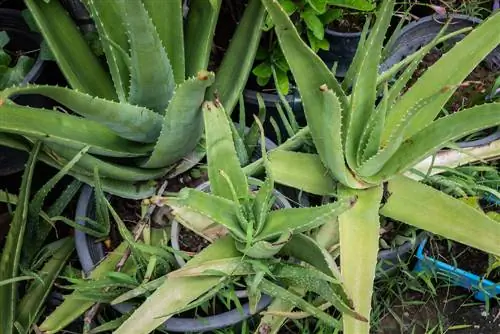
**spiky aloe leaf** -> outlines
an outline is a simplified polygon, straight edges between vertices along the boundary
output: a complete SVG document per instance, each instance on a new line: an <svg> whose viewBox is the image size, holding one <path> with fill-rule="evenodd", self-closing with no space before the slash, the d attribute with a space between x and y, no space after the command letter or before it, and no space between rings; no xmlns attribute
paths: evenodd
<svg viewBox="0 0 500 334"><path fill-rule="evenodd" d="M320 296L329 302L345 316L352 317L360 321L369 322L366 318L353 310L352 303L344 292L339 295L333 285L342 289L340 282L314 268L287 264L289 265L278 265L278 269L273 272L273 276L281 279L290 286L304 287Z"/></svg>
<svg viewBox="0 0 500 334"><path fill-rule="evenodd" d="M215 76L212 72L200 71L196 77L191 78L177 87L174 95L169 103L164 119L161 132L154 149L149 159L141 165L142 167L149 168L160 168L172 164L183 157L195 148L202 134L202 117L200 108L202 104L204 95L206 88L212 84Z"/></svg>
<svg viewBox="0 0 500 334"><path fill-rule="evenodd" d="M37 141L30 155L27 163L27 167L23 175L18 201L2 253L0 260L0 281L15 278L18 273L24 235L28 214L28 207L31 189L31 185L38 153L40 149L41 143ZM17 287L17 283L0 286L0 303L2 310L0 313L0 326L2 333L13 333L13 329L17 306L17 298L18 294Z"/></svg>
<svg viewBox="0 0 500 334"><path fill-rule="evenodd" d="M123 14L130 45L131 63L130 71L131 75L129 98L130 104L144 106L164 115L167 106L174 92L175 84L172 68L169 59L153 23L141 0L119 0L116 3Z"/></svg>
<svg viewBox="0 0 500 334"><path fill-rule="evenodd" d="M229 46L224 55L223 60L217 72L216 80L212 86L208 91L206 97L209 100L213 98L216 92L226 111L231 114L246 83L258 48L262 31L261 29L265 14L264 7L260 0L250 0L232 38Z"/></svg>
<svg viewBox="0 0 500 334"><path fill-rule="evenodd" d="M382 206L380 213L387 217L413 225L420 228L495 255L500 255L500 224L464 202L451 197L426 185L403 176L397 176L388 181L388 197L386 203Z"/></svg>
<svg viewBox="0 0 500 334"><path fill-rule="evenodd" d="M362 30L356 51L356 52L350 66L349 67L342 82L342 88L345 90L349 89L352 85L354 81L356 76L359 72L360 67L362 58L366 51L366 47L365 47L367 35L370 27L371 20L371 16L365 16L367 18Z"/></svg>
<svg viewBox="0 0 500 334"><path fill-rule="evenodd" d="M449 142L460 138L468 134L490 127L500 124L500 103L489 103L467 109L439 119L434 122L404 141L393 156L389 159L385 165L376 175L376 179L383 180L397 173L403 172L446 145Z"/></svg>
<svg viewBox="0 0 500 334"><path fill-rule="evenodd" d="M180 206L188 208L207 217L211 220L224 226L234 234L238 238L244 240L245 236L238 224L238 220L236 212L237 208L234 202L225 198L219 197L213 194L209 194L192 188L183 188L177 197L164 199L166 204L174 208L174 213L176 208ZM152 201L156 201L154 197Z"/></svg>
<svg viewBox="0 0 500 334"><path fill-rule="evenodd" d="M153 180L163 176L169 171L171 167L167 167L154 169L149 169L125 165L107 161L91 155L84 155L76 164L77 167L85 171L90 175L95 167L98 167L100 175L104 178L109 178L117 180L132 182ZM46 149L44 150L62 164L67 163L79 151L56 144L46 144L51 149Z"/></svg>
<svg viewBox="0 0 500 334"><path fill-rule="evenodd" d="M34 245L40 240L41 241L46 238L50 229L40 229L39 227L41 223L39 218L39 214L44 204L46 196L77 162L83 156L87 153L89 147L87 146L77 153L68 163L68 164L61 169L39 189L33 197L29 206L27 228L25 239L29 244ZM31 257L33 251L38 251L38 248L30 247L28 249L29 257ZM49 227L51 226L45 223L45 227Z"/></svg>
<svg viewBox="0 0 500 334"><path fill-rule="evenodd" d="M121 11L118 10L116 1L83 0L94 22L100 37L100 41L104 51L112 79L120 102L126 102L128 98L130 78L130 68L129 70L130 56L126 53L129 49L128 39Z"/></svg>
<svg viewBox="0 0 500 334"><path fill-rule="evenodd" d="M382 185L365 190L352 190L342 187L341 192L342 196L357 196L357 201L353 208L347 211L339 217L340 227L340 255L342 280L348 296L352 299L355 310L365 318L370 319L371 302L378 250L380 225L378 212L383 192ZM343 317L344 333L369 334L369 322L360 321L351 317Z"/></svg>
<svg viewBox="0 0 500 334"><path fill-rule="evenodd" d="M385 34L389 25L394 5L394 0L386 0L381 3L376 22L364 46L365 50L364 56L360 62L358 73L363 73L355 79L351 99L350 112L346 114L348 127L346 136L345 153L347 162L351 169L356 169L358 166L356 157L358 156L359 146L363 130L372 114L377 96L376 84L378 73L378 66L380 61ZM349 185L339 180L344 184Z"/></svg>
<svg viewBox="0 0 500 334"><path fill-rule="evenodd" d="M39 278L32 283L28 289L25 295L21 300L18 307L19 311L16 318L16 322L20 324L20 327L25 329L25 333L29 332L34 321L42 308L55 280L67 261L74 249L74 239L69 237L64 239L58 249L39 272Z"/></svg>
<svg viewBox="0 0 500 334"><path fill-rule="evenodd" d="M228 199L233 200L233 196L228 182L221 173L222 170L225 173L232 184L237 197L244 200L249 197L249 193L247 179L240 166L237 156L227 115L223 107L218 101L212 102L206 101L203 106L203 116L205 125L207 158L208 162L208 174L211 186L211 190L213 194Z"/></svg>
<svg viewBox="0 0 500 334"><path fill-rule="evenodd" d="M412 86L394 106L387 120L387 128L392 129L394 124L398 123L407 110L419 100L446 86L451 85L454 87L433 102L422 112L415 117L410 124L405 134L405 138L408 138L429 124L434 119L456 89L458 84L462 82L473 69L496 47L500 44L500 36L495 29L500 25L500 11L491 16L459 42L448 52L444 55L420 77L418 81ZM454 70L450 70L450 64L461 64ZM390 134L385 131L383 139L387 139Z"/></svg>
<svg viewBox="0 0 500 334"><path fill-rule="evenodd" d="M0 106L0 130L10 133L22 134L31 138L37 138L47 142L52 142L71 147L78 150L87 145L91 147L89 152L107 156L120 157L134 157L146 155L152 149L150 145L145 145L133 142L122 138L118 136L106 127L94 121L84 119L80 117L65 114L42 109L36 109L5 104Z"/></svg>
<svg viewBox="0 0 500 334"><path fill-rule="evenodd" d="M72 87L92 95L113 100L117 98L111 80L100 64L98 58L94 55L92 51L74 23L58 1L49 1L27 0L25 3L33 16L45 40L49 46L61 70Z"/></svg>
<svg viewBox="0 0 500 334"><path fill-rule="evenodd" d="M330 172L342 182L356 188L362 187L345 165L343 150L342 134L345 129L341 127L349 107L344 92L331 72L321 60L301 39L287 15L280 7L277 2L269 1L263 1L275 24L275 30L300 92L304 107L306 117L316 148L321 159Z"/></svg>
<svg viewBox="0 0 500 334"><path fill-rule="evenodd" d="M381 170L386 162L389 160L400 147L404 138L404 133L414 116L423 110L440 96L446 92L445 88L419 101L407 111L400 123L395 126L391 135L387 140L382 139L379 149L376 151L377 153L367 160L362 163L357 170L358 174L362 176L372 176ZM373 143L373 148L377 147L377 143ZM376 139L381 140L380 132L379 135Z"/></svg>
<svg viewBox="0 0 500 334"><path fill-rule="evenodd" d="M318 195L330 195L334 193L336 189L334 181L329 174L318 155L305 153L293 152L279 150L275 150L270 153L270 167L276 182Z"/></svg>
<svg viewBox="0 0 500 334"><path fill-rule="evenodd" d="M340 273L331 255L313 239L303 234L295 234L283 248L280 253L291 256L296 259L306 262L322 272L335 278L340 280Z"/></svg>
<svg viewBox="0 0 500 334"><path fill-rule="evenodd" d="M251 263L243 261L242 255L233 257L213 260L208 260L201 263L191 264L187 264L181 268L166 275L168 278L181 277L217 276L244 276L254 274L255 270L251 264Z"/></svg>
<svg viewBox="0 0 500 334"><path fill-rule="evenodd" d="M140 332L151 332L174 314L199 297L210 290L220 282L224 278L216 277L181 277L177 278L167 278L161 286L140 306L131 315L115 332L117 334L134 334ZM218 240L209 246L188 262L188 265L195 265L210 260L222 259L234 257L240 255L234 246L234 240L226 237Z"/></svg>
<svg viewBox="0 0 500 334"><path fill-rule="evenodd" d="M275 202L275 199L273 195L274 187L274 179L265 146L265 141L264 130L262 124L258 118L255 116L255 122L259 127L261 135L260 141L261 149L261 154L263 159L266 172L266 177L263 183L257 191L252 205L252 209L255 221L255 234L258 235L262 230L264 228L268 213L270 212Z"/></svg>
<svg viewBox="0 0 500 334"><path fill-rule="evenodd" d="M81 300L83 299L79 296L77 292L73 292L72 294L65 296L63 303L56 308L52 313L48 315L41 325L39 326L40 330L48 334L56 333L63 329L81 315L95 303L92 301ZM90 273L90 278L95 279L103 278L109 272L114 271L116 264L119 262L127 248L127 243L122 242L113 252L109 253L105 259L97 265L95 269ZM123 272L127 272L128 265L126 264L122 271Z"/></svg>
<svg viewBox="0 0 500 334"><path fill-rule="evenodd" d="M30 85L22 87L12 87L5 90L0 94L1 98L7 98L13 95L36 94L40 94L48 97L64 105L74 112L90 120L93 120L107 127L121 137L138 142L152 143L156 141L161 131L162 117L149 109L124 103L120 103L103 99L63 87Z"/></svg>
<svg viewBox="0 0 500 334"><path fill-rule="evenodd" d="M167 53L173 72L175 83L179 84L183 82L185 78L184 36L183 29L183 0L174 0L158 2L157 0L142 0L143 3L154 25L162 43Z"/></svg>
<svg viewBox="0 0 500 334"><path fill-rule="evenodd" d="M223 0L213 0L209 1L195 1L190 4L185 35L185 53L186 75L188 77L196 75L199 71L207 69L212 46L212 41L222 1Z"/></svg>
<svg viewBox="0 0 500 334"><path fill-rule="evenodd" d="M286 289L281 287L266 279L263 279L259 285L260 288L267 294L275 298L278 298L291 303L296 307L305 311L309 313L323 322L335 328L340 328L341 326L338 320L314 306L306 301L301 297Z"/></svg>
<svg viewBox="0 0 500 334"><path fill-rule="evenodd" d="M264 240L271 240L287 232L294 233L299 233L310 230L323 224L331 219L333 219L352 207L355 202L352 197L340 200L334 203L323 205L318 207L302 208L294 208L282 209L275 211L269 213L264 227L261 232L255 237L255 241Z"/></svg>

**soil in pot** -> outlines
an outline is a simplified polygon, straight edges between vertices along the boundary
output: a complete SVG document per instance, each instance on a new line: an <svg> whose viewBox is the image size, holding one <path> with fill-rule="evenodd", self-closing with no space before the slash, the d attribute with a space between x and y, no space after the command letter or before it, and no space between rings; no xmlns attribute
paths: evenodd
<svg viewBox="0 0 500 334"><path fill-rule="evenodd" d="M495 82L496 78L500 75L500 71L495 71L490 69L485 62L481 62L467 77L464 81L464 84L458 88L447 103L445 108L448 112L453 113L473 106L484 101L486 96L491 90ZM407 86L409 88L424 74L426 70L440 59L443 54L443 51L439 49L434 49L427 54L419 65L412 78L409 82Z"/></svg>
<svg viewBox="0 0 500 334"><path fill-rule="evenodd" d="M345 13L338 19L333 21L328 25L328 29L338 32L345 33L360 33L363 29L363 27L366 21L366 14L357 14Z"/></svg>

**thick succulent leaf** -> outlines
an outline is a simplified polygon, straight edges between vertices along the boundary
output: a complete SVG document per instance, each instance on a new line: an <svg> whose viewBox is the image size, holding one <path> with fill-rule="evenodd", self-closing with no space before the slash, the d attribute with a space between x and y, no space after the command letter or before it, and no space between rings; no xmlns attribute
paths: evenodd
<svg viewBox="0 0 500 334"><path fill-rule="evenodd" d="M278 298L291 303L296 307L304 311L309 313L313 316L317 318L326 324L334 328L340 328L341 326L338 320L311 304L306 301L301 297L290 291L266 279L263 279L259 286L263 291L265 293L275 298Z"/></svg>
<svg viewBox="0 0 500 334"><path fill-rule="evenodd" d="M107 127L121 137L138 142L152 143L156 141L161 131L162 117L154 112L144 107L135 106L127 103L121 103L103 99L63 87L51 86L41 86L32 85L21 87L12 87L5 90L0 94L4 99L13 95L36 94L40 94L48 97L62 104L74 112L90 120L93 120Z"/></svg>
<svg viewBox="0 0 500 334"><path fill-rule="evenodd" d="M25 241L32 246L32 247L26 248L25 255L27 254L30 259L35 251L36 253L40 248L33 247L34 245L42 246L45 239L50 231L50 224L40 221L39 215L42 210L46 198L49 193L56 185L68 172L88 151L88 147L84 147L81 151L77 152L71 160L51 178L38 190L31 200L29 205L28 218L26 229Z"/></svg>
<svg viewBox="0 0 500 334"><path fill-rule="evenodd" d="M212 276L244 276L252 274L255 274L255 270L251 264L251 263L243 261L241 254L238 256L206 261L193 264L187 264L181 268L167 274L167 278L189 277Z"/></svg>
<svg viewBox="0 0 500 334"><path fill-rule="evenodd" d="M264 2L276 26L275 30L300 92L304 107L306 117L314 143L321 159L332 175L341 182L355 188L362 187L345 165L343 150L342 139L344 129L342 125L349 107L347 100L343 91L333 75L327 67L315 53L304 44L285 12L280 8L277 2L265 1Z"/></svg>
<svg viewBox="0 0 500 334"><path fill-rule="evenodd" d="M54 254L43 267L38 274L39 278L30 285L25 295L21 300L18 307L19 311L16 318L16 322L20 324L21 328L27 329L24 333L29 332L33 323L43 306L48 295L51 290L53 284L75 248L73 238L69 237L60 241L63 241L56 252Z"/></svg>
<svg viewBox="0 0 500 334"><path fill-rule="evenodd" d="M84 170L89 175L93 173L94 166L98 168L100 176L104 178L109 178L122 181L134 182L139 181L147 181L156 179L165 175L169 171L169 167L154 169L148 169L110 162L88 154L80 159L76 164L78 168L75 172ZM79 151L56 144L46 144L51 148L44 150L62 164L64 164L72 158Z"/></svg>
<svg viewBox="0 0 500 334"><path fill-rule="evenodd" d="M153 23L141 0L117 0L116 4L123 14L129 40L131 59L131 65L130 69L131 77L129 97L129 102L134 105L144 106L164 115L167 106L174 92L175 86L173 71L169 59Z"/></svg>
<svg viewBox="0 0 500 334"><path fill-rule="evenodd" d="M264 7L260 0L250 0L232 38L228 48L225 53L223 60L217 72L216 80L207 93L206 98L211 100L216 92L226 111L231 114L246 83L252 67L257 49L259 45L265 13Z"/></svg>
<svg viewBox="0 0 500 334"><path fill-rule="evenodd" d="M169 103L164 119L161 132L154 149L149 159L143 163L143 167L148 168L159 168L167 166L176 162L194 149L200 139L202 132L202 117L200 108L202 104L205 91L207 87L213 83L214 77L214 73L201 71L197 76L190 79L178 86L172 99Z"/></svg>
<svg viewBox="0 0 500 334"><path fill-rule="evenodd" d="M362 164L357 170L358 174L362 176L372 176L381 170L386 162L389 160L400 147L403 141L405 131L412 119L443 94L444 94L446 90L440 90L418 102L408 110L403 119L394 127L391 135L387 140L383 139L380 143L380 148L377 153ZM378 136L377 140L381 140L381 136ZM372 145L376 146L376 142Z"/></svg>
<svg viewBox="0 0 500 334"><path fill-rule="evenodd" d="M282 249L281 253L305 262L311 265L322 272L335 278L340 280L340 273L331 255L313 239L303 234L295 234ZM338 226L338 221L336 225Z"/></svg>
<svg viewBox="0 0 500 334"><path fill-rule="evenodd" d="M164 282L144 303L139 306L125 322L125 323L114 332L117 334L125 334L148 333L152 331L178 311L205 293L209 291L220 282L224 278L216 277L181 277L177 278L167 278ZM222 238L209 246L188 262L187 265L196 265L211 260L230 258L240 255L234 246L234 240L230 238Z"/></svg>
<svg viewBox="0 0 500 334"><path fill-rule="evenodd" d="M294 304L286 300L277 298L273 300L266 310L266 313L264 313L260 320L258 328L252 333L257 334L265 333L270 334L275 334L279 333L280 328L283 326L284 322L288 320L286 317L278 315L278 313L287 313L291 312L295 308ZM300 297L304 294L303 291L298 291L297 292L298 288L295 289L291 288Z"/></svg>
<svg viewBox="0 0 500 334"><path fill-rule="evenodd" d="M45 40L49 46L60 68L70 85L74 88L92 95L114 100L116 97L112 81L101 65L84 38L80 33L78 28L58 1L51 1L27 0L25 2L37 24Z"/></svg>
<svg viewBox="0 0 500 334"><path fill-rule="evenodd" d="M177 163L173 168L167 175L168 178L173 178L185 172L198 165L202 161L206 154L205 149L206 144L205 139L203 134L199 141L194 150L186 155L179 161Z"/></svg>
<svg viewBox="0 0 500 334"><path fill-rule="evenodd" d="M264 164L266 175L265 180L257 191L252 205L252 210L255 221L255 234L259 234L264 226L269 212L272 208L275 202L274 191L274 179L267 152L266 153L264 129L260 120L254 114L255 121L260 131L260 138L261 154Z"/></svg>
<svg viewBox="0 0 500 334"><path fill-rule="evenodd" d="M420 228L481 250L488 253L498 256L500 255L500 224L464 202L453 198L433 188L403 176L397 176L388 181L388 197L380 212L384 216L413 225Z"/></svg>
<svg viewBox="0 0 500 334"><path fill-rule="evenodd" d="M42 332L50 334L59 332L76 319L95 303L92 301L83 300L76 291L71 294L64 297L64 302L60 305L51 313L47 317L39 327ZM123 256L128 246L126 242L122 242L113 252L108 253L105 259L98 264L94 270L90 274L90 278L95 279L103 278L110 272L114 271L117 264ZM123 272L127 270L128 265L126 264L122 271Z"/></svg>
<svg viewBox="0 0 500 334"><path fill-rule="evenodd" d="M101 155L117 157L133 157L145 155L152 150L151 145L144 145L127 140L118 136L106 127L96 122L79 117L42 109L36 109L5 104L0 107L0 131L19 134L27 136L31 138L37 138L47 142L53 142L79 150L88 145L91 147L89 152Z"/></svg>
<svg viewBox="0 0 500 334"><path fill-rule="evenodd" d="M363 27L355 54L350 66L349 67L342 82L342 88L345 90L349 89L352 85L356 77L359 72L359 69L361 65L362 58L366 51L366 47L365 46L368 33L370 26L371 16L366 16L366 21Z"/></svg>
<svg viewBox="0 0 500 334"><path fill-rule="evenodd" d="M335 183L322 163L318 155L312 154L278 150L274 150L269 154L270 165L273 176L276 182L282 184L304 191L318 195L330 195L336 192L336 188Z"/></svg>
<svg viewBox="0 0 500 334"><path fill-rule="evenodd" d="M190 3L185 34L185 54L186 76L190 77L196 75L199 71L208 69L207 68L212 47L212 38L213 38L222 0L212 0L210 1L194 1Z"/></svg>
<svg viewBox="0 0 500 334"><path fill-rule="evenodd" d="M352 317L360 321L368 322L367 319L353 310L352 303L343 291L340 282L333 279L329 276L314 268L308 267L304 267L297 265L280 265L278 270L273 271L273 275L287 283L290 286L302 286L307 287L310 291L315 293L323 298L330 303L345 316ZM342 292L339 296L337 293L339 287ZM337 286L336 290L332 285Z"/></svg>
<svg viewBox="0 0 500 334"><path fill-rule="evenodd" d="M387 83L384 84L384 95L381 101L377 107L372 113L368 122L362 134L360 141L360 147L357 156L357 164L361 165L369 158L376 154L379 149L381 142L381 137L385 123L386 116L389 106L389 96Z"/></svg>
<svg viewBox="0 0 500 334"><path fill-rule="evenodd" d="M373 287L377 261L380 223L378 213L383 191L382 186L379 186L365 190L352 190L345 188L340 189L342 196L357 195L357 201L353 208L347 211L339 217L340 227L340 256L342 280L348 296L352 299L355 311L370 320L370 315ZM344 333L368 334L370 329L369 322L363 322L351 317L343 317Z"/></svg>
<svg viewBox="0 0 500 334"><path fill-rule="evenodd" d="M179 84L183 82L185 78L184 40L183 25L183 0L177 0L162 1L154 0L142 0L143 3L154 25L162 43L167 53L173 72L175 83Z"/></svg>
<svg viewBox="0 0 500 334"><path fill-rule="evenodd" d="M206 101L203 106L203 115L205 126L206 148L208 164L208 176L210 181L212 194L231 200L234 198L227 179L220 172L224 172L231 182L237 197L241 199L248 199L249 193L247 179L240 166L233 140L228 117L223 107L218 101L212 102Z"/></svg>
<svg viewBox="0 0 500 334"><path fill-rule="evenodd" d="M266 259L274 257L282 248L288 241L291 237L291 233L287 231L278 236L276 240L270 241L261 240L254 242L250 245L242 242L236 242L236 246L238 250L248 257L258 259Z"/></svg>
<svg viewBox="0 0 500 334"><path fill-rule="evenodd" d="M480 130L500 124L500 103L489 103L467 109L439 119L404 141L396 152L375 177L379 180L384 180L398 173L403 172L446 145L449 142L460 138L468 134L476 132Z"/></svg>
<svg viewBox="0 0 500 334"><path fill-rule="evenodd" d="M25 171L22 180L19 197L6 240L0 259L0 281L11 279L17 277L19 269L19 265L23 243L28 214L28 206L30 197L31 185L38 153L40 149L41 143L37 141L29 157ZM2 311L0 314L0 327L2 333L13 333L13 326L16 314L17 304L18 288L17 283L14 283L0 286L0 304Z"/></svg>
<svg viewBox="0 0 500 334"><path fill-rule="evenodd" d="M290 232L294 234L304 232L319 226L335 218L354 205L355 199L352 197L340 200L336 202L316 207L300 208L292 208L282 209L270 212L267 218L265 225L260 234L255 237L255 241L262 240L269 240L278 237L286 232Z"/></svg>
<svg viewBox="0 0 500 334"><path fill-rule="evenodd" d="M130 78L130 70L129 68L130 58L128 54L129 46L128 39L122 13L118 8L116 1L88 0L83 0L94 22L100 37L100 41L104 51L112 79L120 102L126 102L128 97Z"/></svg>
<svg viewBox="0 0 500 334"><path fill-rule="evenodd" d="M361 11L370 11L374 9L375 7L373 2L368 0L327 0L327 3L330 5L358 10Z"/></svg>
<svg viewBox="0 0 500 334"><path fill-rule="evenodd" d="M365 52L359 66L359 74L355 80L351 97L351 101L350 112L346 114L348 127L345 147L347 162L351 169L358 168L357 159L362 133L374 109L375 103L377 97L376 82L378 74L378 66L380 61L385 35L391 19L394 5L394 0L386 0L381 3L380 8L377 14L377 19L364 46ZM344 185L349 185L340 180Z"/></svg>
<svg viewBox="0 0 500 334"><path fill-rule="evenodd" d="M407 110L419 100L428 96L437 90L450 85L459 85L475 67L496 47L500 44L500 35L497 31L497 28L500 24L500 11L491 16L459 42L448 52L444 55L420 77L418 81L412 86L394 106L387 120L388 129L392 129L394 124L398 123ZM417 115L412 121L406 131L405 138L409 138L433 121L447 101L454 92L457 86L453 86L450 90L431 103L425 110ZM450 64L460 64L460 66L454 68L450 71ZM389 133L384 133L384 138L388 138Z"/></svg>
<svg viewBox="0 0 500 334"><path fill-rule="evenodd" d="M235 235L239 239L245 239L245 235L239 227L237 213L238 208L234 202L225 198L219 197L213 194L209 194L205 192L190 188L183 188L177 197L160 199L158 200L172 207L175 211L176 207L186 207L194 211L207 217L211 220L224 226Z"/></svg>

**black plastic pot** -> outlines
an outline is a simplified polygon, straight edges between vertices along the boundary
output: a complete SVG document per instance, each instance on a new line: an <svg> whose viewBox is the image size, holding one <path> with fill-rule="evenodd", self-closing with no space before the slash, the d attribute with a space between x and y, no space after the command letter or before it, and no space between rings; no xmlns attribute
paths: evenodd
<svg viewBox="0 0 500 334"><path fill-rule="evenodd" d="M163 324L163 328L167 331L184 333L189 332L204 332L235 325L252 316L248 302L242 306L242 310L235 309L216 315L203 318L187 318L173 317L169 319ZM87 275L105 256L104 246L102 242L96 242L95 238L88 235L81 231L75 230L75 245L79 260L83 270ZM92 187L84 184L77 205L75 217L76 222L81 225L87 224L81 217L87 217L91 219L95 219L94 193ZM257 306L257 312L260 312L270 304L272 300L269 296L263 295ZM135 306L127 303L112 306L121 313L127 313L133 310ZM290 205L283 195L277 196L280 206L290 207Z"/></svg>
<svg viewBox="0 0 500 334"><path fill-rule="evenodd" d="M443 27L448 18L453 18L446 31L448 33L469 27L473 27L483 22L479 19L464 15L451 15L447 16L439 15L433 15L424 17L407 25L403 28L390 51L390 55L385 63L381 67L382 72L390 68L391 65L396 63L415 52L423 46L431 42ZM458 142L457 145L462 148L482 146L490 143L500 138L500 127L495 132L483 138L476 140L464 142ZM500 45L490 53L484 60L485 64L493 71L500 71ZM450 47L465 37L462 33L445 42Z"/></svg>
<svg viewBox="0 0 500 334"><path fill-rule="evenodd" d="M330 46L328 51L321 50L317 53L330 68L337 62L336 72L336 76L342 78L344 77L355 55L361 36L361 32L340 32L328 29L325 29L325 37L329 42Z"/></svg>
<svg viewBox="0 0 500 334"><path fill-rule="evenodd" d="M41 39L40 35L30 30L23 18L20 11L11 9L0 9L0 31L5 31L9 36L10 40L6 47L8 50L24 52L38 50L40 47ZM26 152L20 151L4 146L0 146L0 176L10 175L20 171L23 169L28 157ZM39 52L34 64L23 80L22 84L32 83L36 81L40 75L45 64ZM14 98L14 101L18 104L22 105L39 106L37 98L26 96Z"/></svg>

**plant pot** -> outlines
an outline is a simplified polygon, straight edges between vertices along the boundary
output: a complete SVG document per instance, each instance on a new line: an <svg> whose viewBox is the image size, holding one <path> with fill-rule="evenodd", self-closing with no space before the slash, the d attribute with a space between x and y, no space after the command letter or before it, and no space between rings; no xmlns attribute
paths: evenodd
<svg viewBox="0 0 500 334"><path fill-rule="evenodd" d="M391 249L383 250L379 251L377 257L378 263L377 267L376 278L380 279L381 278L394 275L397 271L401 263L407 262L410 258L412 254L421 242L426 236L426 232L420 232L417 236L415 242L408 241L401 245L395 248Z"/></svg>
<svg viewBox="0 0 500 334"><path fill-rule="evenodd" d="M0 9L0 31L5 31L9 36L10 40L6 48L15 51L22 51L26 52L40 49L41 35L31 31L25 22L20 11L11 9ZM28 157L28 153L4 146L0 146L0 176L10 175L23 170ZM40 75L45 65L40 53L38 55L31 69L24 78L21 84L34 83ZM35 107L39 106L40 97L32 96L23 96L12 99L18 104L23 105L29 105Z"/></svg>
<svg viewBox="0 0 500 334"><path fill-rule="evenodd" d="M318 54L328 66L330 68L337 62L336 72L335 73L336 77L343 78L345 75L355 55L361 36L361 32L340 32L326 28L325 31L325 37L329 42L330 47L328 51L320 50Z"/></svg>
<svg viewBox="0 0 500 334"><path fill-rule="evenodd" d="M415 52L425 45L432 41L442 28L447 19L451 17L452 21L446 29L446 33L450 33L464 28L476 26L482 22L480 19L464 15L457 15L453 14L448 16L438 15L426 16L403 27L395 41L390 51L390 55L387 59L381 66L381 72L386 71L393 64L397 63L409 55ZM455 144L462 148L482 146L490 143L500 138L500 128L497 128L494 132L486 137L476 140L459 142ZM500 47L496 47L484 60L485 64L493 71L500 71ZM445 42L446 45L453 45L465 37L463 33L452 38Z"/></svg>
<svg viewBox="0 0 500 334"><path fill-rule="evenodd" d="M275 119L280 129L282 141L285 141L288 137L287 133L280 116L277 108L276 107L276 103L281 104L281 101L277 93L266 93L251 89L245 89L243 95L245 106L246 120L247 124L251 124L254 120L252 115L258 115L259 111L259 107L257 98L257 94L260 94L264 102L266 109L266 120L264 124L264 131L267 137L268 137L274 142L279 142L275 130L269 121L272 116ZM285 98L292 110L299 125L305 125L305 116L303 110L300 96L298 91L292 88L291 91ZM236 120L238 113L234 112L232 118Z"/></svg>
<svg viewBox="0 0 500 334"><path fill-rule="evenodd" d="M219 314L202 318L189 318L173 317L167 320L163 325L163 329L170 332L181 332L179 333L209 331L220 328L231 326L251 317L249 303L243 304L241 310L235 309ZM78 230L75 230L75 244L78 257L83 270L87 275L105 256L104 246L102 242L98 242L92 237ZM88 217L95 220L94 192L92 186L84 185L78 200L75 217L75 221L81 225L86 225L85 221L77 217ZM127 313L131 311L136 307L132 304L125 303L112 306L113 308L122 313ZM257 312L259 312L268 306L272 300L269 296L263 295L257 306ZM291 207L287 200L280 194L281 198L277 196L279 203L285 207Z"/></svg>
<svg viewBox="0 0 500 334"><path fill-rule="evenodd" d="M426 237L419 245L416 256L418 260L413 270L415 273L428 272L433 273L437 277L447 279L450 284L455 286L459 286L474 292L474 297L480 301L486 301L497 296L500 296L500 282L494 282L476 274L441 261L427 254L425 248L428 240ZM489 203L500 206L500 199L495 197L491 194L484 198Z"/></svg>

